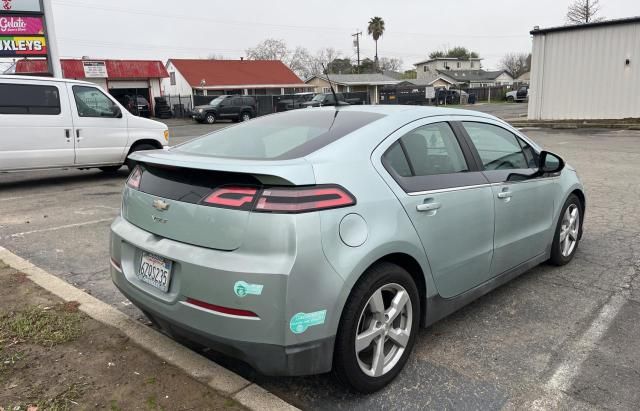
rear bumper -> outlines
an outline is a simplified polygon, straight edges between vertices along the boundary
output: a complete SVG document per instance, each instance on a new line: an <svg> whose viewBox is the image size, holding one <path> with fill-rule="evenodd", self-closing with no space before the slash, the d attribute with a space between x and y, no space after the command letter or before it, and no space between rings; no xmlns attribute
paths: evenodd
<svg viewBox="0 0 640 411"><path fill-rule="evenodd" d="M152 305L146 305L138 298L129 294L129 287L120 287L114 277L117 288L151 319L170 335L180 337L197 343L210 348L217 352L245 362L262 374L273 376L299 376L325 373L331 370L335 336L294 346L283 346L270 344L232 340L207 333L201 330L192 328L179 323L160 312ZM112 275L117 278L117 272L112 266Z"/></svg>
<svg viewBox="0 0 640 411"><path fill-rule="evenodd" d="M222 353L246 362L260 372L269 375L287 376L316 374L330 371L332 367L333 348L340 312L335 308L343 282L326 260L320 248L314 249L307 233L304 239L306 246L301 247L297 240L283 240L273 233L271 243L288 243L295 253L282 252L274 255L265 252L268 248L263 239L258 239L262 248L255 255L248 244L233 252L213 250L178 242L149 233L118 217L111 227L111 258L116 264L111 264L111 276L116 287L133 303L171 334L195 341ZM142 251L153 253L173 261L172 276L166 293L140 281L135 274L140 264ZM299 313L314 313L322 310L326 311L326 321L309 327L301 333L293 333L291 322ZM243 317L203 308L187 302L189 298L223 307L256 313L258 317ZM262 285L261 293L242 296L234 294L235 285L238 281ZM294 222L306 232L318 232L316 218L309 215Z"/></svg>

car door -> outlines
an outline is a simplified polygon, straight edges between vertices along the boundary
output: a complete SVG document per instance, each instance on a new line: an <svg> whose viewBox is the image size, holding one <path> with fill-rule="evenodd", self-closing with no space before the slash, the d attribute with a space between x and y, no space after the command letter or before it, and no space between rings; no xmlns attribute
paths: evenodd
<svg viewBox="0 0 640 411"><path fill-rule="evenodd" d="M74 135L76 146L75 165L114 164L123 162L128 140L128 133L127 114L122 111L119 105L99 88L87 85L77 85L68 84L69 93L73 98Z"/></svg>
<svg viewBox="0 0 640 411"><path fill-rule="evenodd" d="M74 141L71 134L73 125L64 83L58 82L15 82L0 81L0 171L70 166L74 164Z"/></svg>
<svg viewBox="0 0 640 411"><path fill-rule="evenodd" d="M474 159L464 140L457 138L451 124L445 120L432 123L426 120L402 128L386 141L382 158L383 167L395 182L390 184L417 231L427 256L438 292L444 298L454 297L481 284L488 279L493 249L494 209L492 190L483 173L479 171Z"/></svg>
<svg viewBox="0 0 640 411"><path fill-rule="evenodd" d="M522 139L499 123L488 120L464 121L462 126L469 139L469 143L483 168L483 172L492 185L495 207L495 226L494 253L491 271L491 276L496 276L544 254L549 243L549 234L552 224L556 183L554 177L528 179L523 176L533 175L537 170L537 153Z"/></svg>

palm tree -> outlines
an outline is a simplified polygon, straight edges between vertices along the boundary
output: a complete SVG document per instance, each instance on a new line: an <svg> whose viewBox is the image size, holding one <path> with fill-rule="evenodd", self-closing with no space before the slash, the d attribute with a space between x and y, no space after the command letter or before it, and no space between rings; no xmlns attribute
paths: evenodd
<svg viewBox="0 0 640 411"><path fill-rule="evenodd" d="M376 44L375 61L377 67L378 61L378 53L377 44L379 39L383 34L385 30L385 24L384 20L380 17L374 17L370 19L368 26L368 34L372 36Z"/></svg>

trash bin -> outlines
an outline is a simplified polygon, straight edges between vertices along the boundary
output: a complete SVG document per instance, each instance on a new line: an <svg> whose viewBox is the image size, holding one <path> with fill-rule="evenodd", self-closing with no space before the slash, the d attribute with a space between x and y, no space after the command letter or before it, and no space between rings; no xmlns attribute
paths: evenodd
<svg viewBox="0 0 640 411"><path fill-rule="evenodd" d="M468 96L468 104L475 104L476 102L476 94L474 93L470 93Z"/></svg>

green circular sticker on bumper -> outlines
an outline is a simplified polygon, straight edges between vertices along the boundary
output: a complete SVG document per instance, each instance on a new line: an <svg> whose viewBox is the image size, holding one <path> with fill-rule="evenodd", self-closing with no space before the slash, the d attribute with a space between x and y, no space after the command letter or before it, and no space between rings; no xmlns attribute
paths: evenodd
<svg viewBox="0 0 640 411"><path fill-rule="evenodd" d="M259 284L250 284L243 281L237 281L234 286L234 293L239 297L245 297L248 295L261 295L264 286Z"/></svg>
<svg viewBox="0 0 640 411"><path fill-rule="evenodd" d="M295 334L299 334L303 333L311 326L323 324L325 322L326 314L327 310L320 311L309 313L298 313L293 316L290 321L290 330Z"/></svg>

